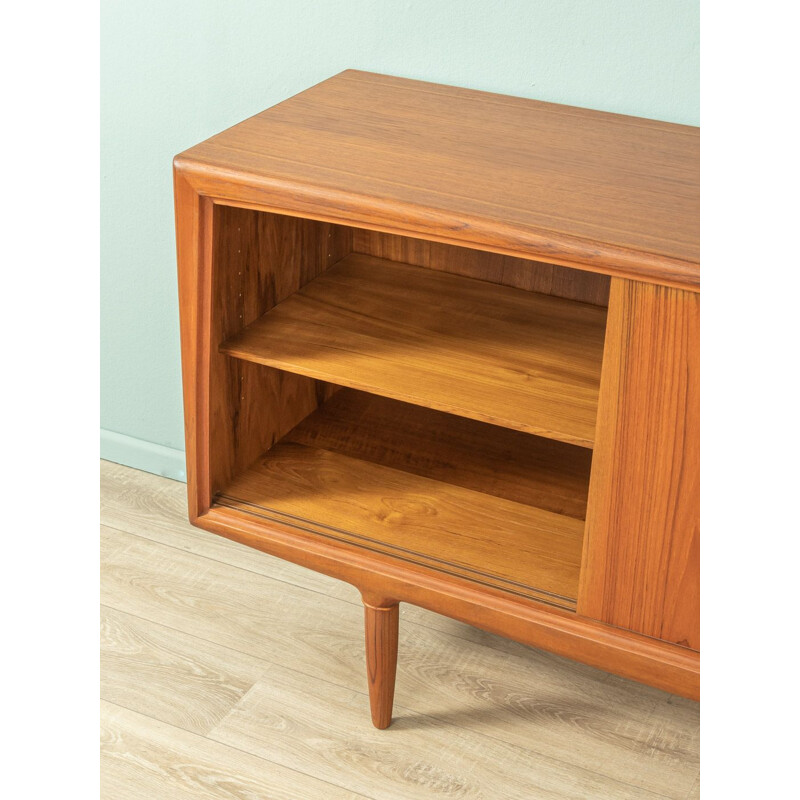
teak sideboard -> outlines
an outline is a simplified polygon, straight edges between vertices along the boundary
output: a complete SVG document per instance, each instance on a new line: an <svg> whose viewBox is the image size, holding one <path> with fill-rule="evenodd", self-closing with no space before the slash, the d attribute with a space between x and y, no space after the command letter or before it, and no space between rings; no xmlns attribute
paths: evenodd
<svg viewBox="0 0 800 800"><path fill-rule="evenodd" d="M398 602L412 603L504 636L694 699L699 694L699 130L684 126L348 70L177 155L174 164L189 511L192 524L356 585L365 608L367 674L373 723L381 729L391 722L398 635Z"/></svg>

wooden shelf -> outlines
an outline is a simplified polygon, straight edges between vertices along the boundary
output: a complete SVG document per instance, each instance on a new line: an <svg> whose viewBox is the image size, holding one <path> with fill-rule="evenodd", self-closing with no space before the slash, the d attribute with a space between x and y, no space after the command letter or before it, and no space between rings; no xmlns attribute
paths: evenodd
<svg viewBox="0 0 800 800"><path fill-rule="evenodd" d="M605 308L353 253L276 306L237 335L222 344L221 351L238 358L427 407L589 448L593 447L606 316Z"/></svg>
<svg viewBox="0 0 800 800"><path fill-rule="evenodd" d="M342 389L286 436L284 440L379 464L579 519L585 518L592 452L584 448L537 437L461 417L350 389Z"/></svg>
<svg viewBox="0 0 800 800"><path fill-rule="evenodd" d="M217 504L278 521L323 536L518 595L575 610L583 535L590 455L588 451L350 390L342 390L268 451L254 466L235 478L214 500ZM519 501L543 501L551 508L562 507L570 516Z"/></svg>

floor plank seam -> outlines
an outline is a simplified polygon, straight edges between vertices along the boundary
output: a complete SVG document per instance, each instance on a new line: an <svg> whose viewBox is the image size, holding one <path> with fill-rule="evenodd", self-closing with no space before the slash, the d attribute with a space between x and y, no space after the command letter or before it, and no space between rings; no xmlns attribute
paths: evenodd
<svg viewBox="0 0 800 800"><path fill-rule="evenodd" d="M269 662L259 656L230 647L148 618L140 616L105 603L100 606L105 607L130 616L145 622L160 626L196 640L210 644L253 659L269 666L276 666L314 682L323 682L362 697L366 708L368 707L368 692L327 679L322 679L317 676L277 662ZM532 748L525 748L483 731L472 731L474 735L500 744L562 765L569 769L576 769L576 765L555 756L548 755ZM640 791L647 791L655 797L665 798L665 800L683 800L678 796L663 795L620 780L604 773L584 767L579 767L584 773L607 779ZM395 704L395 711L404 712L415 717L419 717L447 726L447 721L436 715L401 705ZM211 741L225 743L213 738L212 734L252 690L259 681L255 681L251 686L226 713L204 736ZM188 730L180 726L174 725L182 730Z"/></svg>
<svg viewBox="0 0 800 800"><path fill-rule="evenodd" d="M368 689L356 680L363 657L356 635L335 639L336 625L350 633L349 617L357 618L360 633L361 601L335 595L335 586L317 586L273 556L263 553L263 569L251 550L222 537L213 542L176 517L182 501L174 491L158 494L158 478L111 464L102 476L115 499L103 501L103 546L107 554L102 568L111 570L101 609L137 622L163 642L176 642L168 651L179 658L184 650L209 653L210 663L230 672L237 692L222 694L197 718L180 713L181 696L164 704L150 703L144 687L124 681L131 670L134 678L139 662L111 639L107 651L112 676L102 697L105 704L142 717L145 732L150 724L167 726L166 738L157 739L168 750L169 728L197 739L199 751L207 752L200 740L251 758L264 763L368 800L380 798L382 785L397 791L398 786L377 775L378 783L357 784L363 792L352 792L350 770L319 772L311 761L274 761L286 755L266 729L262 735L247 701L292 718L292 708L280 702L283 681L328 685L322 694L346 693L348 706L368 708ZM627 684L608 673L559 668L560 659L536 648L510 649L478 633L482 630L455 623L453 632L422 608L403 603L411 619L401 617L410 655L400 664L399 689L406 671L406 694L412 706L396 705L400 725L376 738L370 726L352 742L336 734L336 725L326 734L346 748L370 741L378 748L401 748L449 729L457 751L468 744L479 752L506 754L511 764L531 762L521 773L565 775L567 787L599 780L603 797L630 796L668 800L697 800L699 787L695 708L664 693L634 692L629 703L621 693ZM211 606L213 625L195 625L191 615L162 594L174 563L187 573L175 587L182 598L214 601L202 580L195 588L195 574L246 587L246 607L263 595L270 608L291 596L306 611L324 597L338 621L332 626L321 619L289 654L270 646L255 656L245 628L229 632ZM413 689L434 664L441 672L439 689L419 697ZM573 732L578 746L596 750L599 757L573 758L569 746ZM223 739L245 722L252 727L250 739ZM320 659L328 651L343 664L329 675ZM128 590L144 579L156 594L139 597ZM165 684L181 695L180 673L172 672ZM532 742L524 733L526 724L546 726ZM170 656L162 663L156 652L141 663L170 668ZM432 662L425 652L443 648L445 660ZM467 717L451 712L450 705L466 701ZM577 701L577 717L561 714ZM141 499L143 524L137 524L137 498ZM275 611L264 612L273 624L280 625ZM562 742L552 746L548 729ZM525 674L531 673L533 685L528 692ZM539 688L535 678L540 669L544 684ZM156 728L142 742L154 741ZM280 642L285 631L277 631L274 640ZM267 657L276 653L287 663ZM274 568L285 576L268 574Z"/></svg>
<svg viewBox="0 0 800 800"><path fill-rule="evenodd" d="M208 741L249 757L254 758L277 767L331 786L351 792L354 796L363 798L365 800L380 800L374 797L353 791L349 787L340 785L311 774L272 760L230 744L190 730L178 725L164 721L121 704L101 697L102 701L114 707L126 710L151 720L156 723L180 730L188 734Z"/></svg>
<svg viewBox="0 0 800 800"><path fill-rule="evenodd" d="M577 770L588 776L597 777L651 796L655 800L687 800L678 795L665 795L628 782L604 773L574 764L551 755L544 754L537 750L520 746L506 740L496 738L481 731L472 730L471 734L476 737L491 740L507 748L563 766L568 770ZM409 712L413 717L448 725L440 717L395 704L395 710ZM228 744L220 739L214 738L215 731L222 726L225 719L231 715L251 690L248 690L221 720L210 730L206 736L209 740L222 744ZM350 691L360 696L362 693L350 687L313 677L314 681L323 682ZM286 667L282 668L304 677L311 677L302 672ZM391 736L391 729L381 733L382 736ZM340 788L349 789L344 785L334 784ZM308 774L313 778L318 776ZM368 699L366 692L363 696Z"/></svg>
<svg viewBox="0 0 800 800"><path fill-rule="evenodd" d="M315 594L323 596L330 600L343 603L360 608L360 604L350 603L344 599L326 595L296 584L249 570L198 554L183 550L151 539L114 528L117 532L127 535L135 536L153 544L177 550L184 553L189 556L196 556L199 558L229 566L233 569L240 569L253 575L257 575L267 581L273 581L293 587L302 591L309 591ZM166 625L156 620L133 613L122 608L119 608L109 603L102 604L119 612L129 614L134 617L153 624L160 625L166 628L208 643L217 646L224 648L244 656L255 658L268 664L273 662L267 662L259 656L254 655L249 652L238 649L229 645L221 644L215 641L204 637L200 637L195 634L170 625ZM442 631L436 628L430 627L415 621L403 620L404 626L408 626L414 628L429 631L437 636L445 637L451 641L464 642L468 644L472 647L492 649L489 645L475 642L452 633ZM653 698L648 702L647 714L647 718L651 717L656 709L659 705L659 699ZM290 669L311 679L316 680L316 677L292 668ZM343 689L349 689L349 687L328 680L329 683ZM513 654L506 654L513 658L522 658ZM352 689L366 696L367 693L359 690ZM610 675L606 673L606 678Z"/></svg>
<svg viewBox="0 0 800 800"><path fill-rule="evenodd" d="M682 800L679 796L663 795L626 782L607 774L584 767L577 767L572 763L551 755L547 755L534 748L524 748L518 745L483 731L472 731L473 735L493 741L504 746L548 760L562 765L569 769L581 769L584 773L615 781L620 784L641 791L647 791L655 797L665 798L667 800ZM315 682L322 682L346 691L363 698L366 707L368 700L368 692L344 685L326 678L322 679L315 675L310 674L296 668L277 664L278 667ZM439 723L444 726L448 725L447 721L436 715L399 704L395 704L395 712L405 712L414 717ZM220 741L213 738L214 731L221 726L225 718L231 715L256 685L255 682L252 687L238 700L218 723L205 735L214 741Z"/></svg>
<svg viewBox="0 0 800 800"><path fill-rule="evenodd" d="M352 601L291 581L270 575L236 564L169 544L142 534L123 529L107 523L102 523L104 527L122 534L127 535L192 556L243 571L262 578L316 594L327 599L343 603L360 609L363 604L359 601ZM413 606L412 604L401 602L401 622L405 625L409 625L430 631L437 634L468 643L472 646L487 647L491 649L490 645L480 643L456 633L447 632L440 629L415 620L406 620L402 618L402 605ZM530 647L531 652L545 653L547 652ZM488 632L476 627L475 629L488 634ZM414 606L423 610L428 611L420 606ZM610 673L606 673L606 677L611 677ZM277 558L266 554L271 559Z"/></svg>
<svg viewBox="0 0 800 800"><path fill-rule="evenodd" d="M189 556L193 556L259 576L265 579L274 581L308 591L326 598L346 603L352 606L361 608L362 603L334 596L325 592L296 583L236 564L174 545L166 543L158 539L154 539L145 535L117 527L106 522L101 522L102 526L122 534L133 536L151 543L184 553ZM264 554L268 558L278 561L277 557Z"/></svg>
<svg viewBox="0 0 800 800"><path fill-rule="evenodd" d="M269 581L273 581L305 591L309 591L333 601L345 603L360 609L361 603L355 603L308 588L289 581L285 581L265 574L244 568L198 554L165 544L155 540L119 529L113 528L115 530L126 535L136 536L146 541L150 542L177 550L191 556L196 555L199 557L237 569L241 569L253 575L256 575ZM443 631L439 629L414 620L403 620L401 611L401 621L404 627L407 626L421 630L429 631L436 636L441 636L453 641L462 642L466 643L472 648L486 648L492 650L489 644L480 643L454 633ZM133 616L143 620L157 624L163 624L151 619L142 617L127 611L110 606L107 606L123 613L129 613ZM177 628L164 625L173 630L193 636L201 641L206 641L212 644L218 644L211 640L198 637L194 634L190 634ZM653 712L659 704L659 699L652 698L648 710L648 718ZM220 645L234 652L249 656L249 653L232 648L227 645ZM522 656L516 654L503 652L511 658L522 658ZM613 677L610 673L605 673L603 681ZM545 653L545 651L540 651L535 648L530 648L532 652L541 653ZM257 658L261 657L253 656Z"/></svg>
<svg viewBox="0 0 800 800"><path fill-rule="evenodd" d="M115 612L127 615L143 622L159 626L169 630L219 648L224 649L242 656L253 659L269 666L283 666L269 661L260 656L255 655L203 637L198 636L195 634L155 620L133 613L126 609L117 607L108 602L104 602L100 604L101 609L106 608Z"/></svg>

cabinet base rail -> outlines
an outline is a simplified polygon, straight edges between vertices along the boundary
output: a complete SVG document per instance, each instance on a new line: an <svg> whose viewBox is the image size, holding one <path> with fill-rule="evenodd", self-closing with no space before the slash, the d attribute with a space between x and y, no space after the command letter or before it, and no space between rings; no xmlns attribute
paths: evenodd
<svg viewBox="0 0 800 800"><path fill-rule="evenodd" d="M700 652L594 621L575 613L518 599L498 591L493 591L384 556L318 538L223 507L214 507L190 521L195 525L261 551L345 581L360 589L364 602L368 677L373 723L381 729L390 724L397 654L398 602L408 602L502 636L573 659L604 670L690 699L699 700Z"/></svg>

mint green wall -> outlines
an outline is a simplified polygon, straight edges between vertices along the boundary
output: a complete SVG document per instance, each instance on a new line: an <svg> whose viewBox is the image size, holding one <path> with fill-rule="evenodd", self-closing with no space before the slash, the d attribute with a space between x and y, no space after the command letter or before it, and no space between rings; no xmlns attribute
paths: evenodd
<svg viewBox="0 0 800 800"><path fill-rule="evenodd" d="M106 0L102 3L101 290L101 454L106 458L174 477L182 477L183 444L171 174L171 156L197 142L348 67L690 124L699 124L698 52L700 19L697 0L317 0Z"/></svg>

